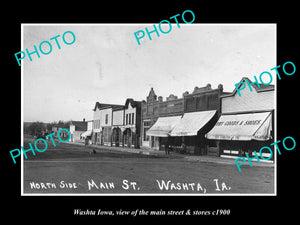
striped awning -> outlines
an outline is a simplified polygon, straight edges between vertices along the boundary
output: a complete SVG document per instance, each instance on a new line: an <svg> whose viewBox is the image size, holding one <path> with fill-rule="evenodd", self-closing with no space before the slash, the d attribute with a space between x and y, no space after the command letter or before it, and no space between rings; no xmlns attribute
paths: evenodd
<svg viewBox="0 0 300 225"><path fill-rule="evenodd" d="M221 115L218 121L211 131L206 134L206 138L210 139L225 140L267 140L271 139L272 122L271 124L272 112L263 112L261 113L238 114L234 115Z"/></svg>
<svg viewBox="0 0 300 225"><path fill-rule="evenodd" d="M151 136L164 137L168 137L170 132L171 132L175 125L180 121L181 117L182 116L174 116L170 117L159 117L155 124L146 132L146 135Z"/></svg>
<svg viewBox="0 0 300 225"><path fill-rule="evenodd" d="M203 111L197 112L185 113L179 123L175 126L173 130L171 131L170 136L196 136L199 130L204 126L212 119L216 112L216 110L212 110L210 111Z"/></svg>

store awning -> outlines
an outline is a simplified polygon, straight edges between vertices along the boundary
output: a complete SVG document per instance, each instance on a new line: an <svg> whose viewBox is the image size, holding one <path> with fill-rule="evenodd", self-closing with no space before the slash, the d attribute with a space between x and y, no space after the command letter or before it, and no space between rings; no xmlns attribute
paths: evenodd
<svg viewBox="0 0 300 225"><path fill-rule="evenodd" d="M271 116L271 112L266 112L262 113L239 114L233 115L221 115L218 121L212 130L206 134L206 138L210 139L225 140L268 140L272 137L270 133L272 129Z"/></svg>
<svg viewBox="0 0 300 225"><path fill-rule="evenodd" d="M182 116L174 116L170 117L159 117L155 124L146 132L146 135L151 136L164 137L168 137L169 135L169 134L176 124L180 121L181 117Z"/></svg>
<svg viewBox="0 0 300 225"><path fill-rule="evenodd" d="M197 112L185 113L181 120L180 121L174 128L171 132L169 136L195 136L200 129L212 119L216 112L216 110L213 110L209 111L205 111Z"/></svg>
<svg viewBox="0 0 300 225"><path fill-rule="evenodd" d="M92 130L87 130L89 131L86 131L80 135L83 137L84 137L84 138L92 135Z"/></svg>

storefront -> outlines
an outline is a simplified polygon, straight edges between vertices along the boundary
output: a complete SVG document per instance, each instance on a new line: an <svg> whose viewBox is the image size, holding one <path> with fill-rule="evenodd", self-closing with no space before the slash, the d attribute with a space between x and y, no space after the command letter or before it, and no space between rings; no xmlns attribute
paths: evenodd
<svg viewBox="0 0 300 225"><path fill-rule="evenodd" d="M261 112L259 113L250 113L227 115L221 115L218 121L214 127L206 136L208 139L221 140L219 145L220 149L220 156L245 156L245 152L251 155L254 150L258 150L262 147L272 143L272 112ZM267 157L269 153L267 152L262 154Z"/></svg>
<svg viewBox="0 0 300 225"><path fill-rule="evenodd" d="M206 134L206 138L210 140L217 140L218 144L217 145L220 157L234 157L245 156L246 152L250 156L254 155L253 151L257 151L264 146L270 146L270 144L274 142L274 120L275 94L273 85L262 85L261 88L254 86L253 91L247 90L242 94L244 95L239 97L235 89L232 93L221 96L222 114L213 128ZM267 159L270 155L269 151L265 150L262 154ZM241 80L244 81L245 77Z"/></svg>
<svg viewBox="0 0 300 225"><path fill-rule="evenodd" d="M171 94L164 101L162 96L157 97L152 87L145 101L142 102L142 119L140 135L141 135L141 143L143 147L158 150L164 150L165 146L170 142L174 143L174 139L168 135L175 123L181 118L183 114L184 104L184 99Z"/></svg>
<svg viewBox="0 0 300 225"><path fill-rule="evenodd" d="M146 133L146 135L150 137L150 147L157 150L164 150L164 149L167 144L171 145L171 142L174 142L170 136L170 133L173 129L179 122L181 120L181 116L173 116L171 117L159 117L157 121L155 123Z"/></svg>
<svg viewBox="0 0 300 225"><path fill-rule="evenodd" d="M170 137L177 137L177 140L180 140L181 149L180 150L187 154L206 155L209 150L209 144L205 137L205 133L209 131L213 126L217 119L217 115L216 110L212 110L208 111L204 111L185 113L178 123L170 133ZM178 144L172 148L178 148Z"/></svg>
<svg viewBox="0 0 300 225"><path fill-rule="evenodd" d="M112 146L121 147L123 147L123 134L122 129L118 126L114 126L112 130Z"/></svg>
<svg viewBox="0 0 300 225"><path fill-rule="evenodd" d="M124 110L124 116L123 137L123 143L125 147L134 148L140 148L140 139L141 119L141 103L140 101L136 101L130 98L128 98L125 103Z"/></svg>
<svg viewBox="0 0 300 225"><path fill-rule="evenodd" d="M125 107L121 105L109 104L98 103L97 101L93 110L94 112L93 121L92 138L92 142L93 144L110 146L112 145L112 140L114 140L113 129L119 126L123 126L123 107ZM113 122L113 111L115 114L115 119Z"/></svg>
<svg viewBox="0 0 300 225"><path fill-rule="evenodd" d="M112 137L111 135L112 146L121 147L123 147L124 146L123 141L124 121L124 106L120 107L116 107L113 109L112 116Z"/></svg>

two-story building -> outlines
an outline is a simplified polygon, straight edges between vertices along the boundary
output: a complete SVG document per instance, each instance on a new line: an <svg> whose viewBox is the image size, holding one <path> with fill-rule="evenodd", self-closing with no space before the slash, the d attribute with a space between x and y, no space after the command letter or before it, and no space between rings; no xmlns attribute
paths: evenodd
<svg viewBox="0 0 300 225"><path fill-rule="evenodd" d="M124 106L119 106L121 107L115 107L112 111L112 146L121 147L125 146L124 145L124 139L123 135L124 127L124 115L125 109L124 111Z"/></svg>
<svg viewBox="0 0 300 225"><path fill-rule="evenodd" d="M141 131L142 143L143 146L158 150L163 150L167 144L172 149L183 150L190 154L204 154L215 155L217 151L215 141L210 141L205 139L205 135L214 125L220 114L220 95L223 94L223 88L220 84L217 89L212 89L210 83L207 86L199 88L195 87L193 92L190 95L187 91L183 93L182 98L178 98L171 94L164 102L162 97L157 97L152 87L146 100L142 102L142 127Z"/></svg>
<svg viewBox="0 0 300 225"><path fill-rule="evenodd" d="M94 118L93 129L93 135L92 140L93 144L105 145L110 146L112 142L111 140L112 134L112 127L113 123L112 122L113 110L116 109L123 107L122 105L110 104L105 104L97 102L96 103L94 109L93 108L94 113L93 118Z"/></svg>
<svg viewBox="0 0 300 225"><path fill-rule="evenodd" d="M93 137L92 139L94 144L104 145L109 146L115 146L135 148L140 148L140 138L141 116L141 102L128 98L125 103L125 105L104 104L97 102L94 108L94 120Z"/></svg>
<svg viewBox="0 0 300 225"><path fill-rule="evenodd" d="M205 134L212 129L216 122L220 114L221 105L220 102L220 97L223 93L223 87L220 83L216 89L212 89L210 84L208 84L204 87L195 87L192 93L190 95L187 91L184 95L184 114L179 122L170 133L170 136L181 137L181 144L184 152L191 154L202 155L217 155L216 141L210 141L205 138Z"/></svg>
<svg viewBox="0 0 300 225"><path fill-rule="evenodd" d="M141 118L141 103L140 101L136 101L131 98L128 98L125 103L124 112L124 129L123 133L124 141L124 146L132 148L139 148L140 146L140 138Z"/></svg>
<svg viewBox="0 0 300 225"><path fill-rule="evenodd" d="M244 156L247 152L249 156L253 155L253 151L259 151L262 146L270 146L270 144L274 142L274 130L273 132L274 122L275 94L274 85L266 85L260 84L260 89L255 83L252 87L252 92L249 88L245 88L242 92L241 96L239 96L235 88L232 93L223 94L221 97L221 115L213 129L206 134L207 139L213 140L217 140L217 144L219 155L223 157L233 157ZM263 157L267 158L271 155L266 149L266 152L262 151ZM244 76L240 82L245 82L245 79L248 79L251 84L253 82Z"/></svg>
<svg viewBox="0 0 300 225"><path fill-rule="evenodd" d="M144 100L142 101L141 108L142 112L141 113L142 117L141 128L141 145L142 147L151 148L157 148L158 150L158 146L155 146L155 142L158 142L157 137L153 136L147 135L148 130L152 127L157 120L159 116L159 112L158 110L159 106L159 102L153 88L151 88L151 89L147 97L146 96L146 101ZM162 100L161 96L159 100Z"/></svg>
<svg viewBox="0 0 300 225"><path fill-rule="evenodd" d="M142 137L144 141L144 145L153 149L160 150L164 150L167 144L173 147L181 144L179 139L175 137L171 137L169 134L177 123L179 122L183 114L184 110L184 99L171 94L163 102L163 97L159 96L157 101L153 100L153 95L155 97L153 89L151 89L148 97L147 98L147 102L144 102L143 120L142 129L143 130ZM145 134L149 143L145 144ZM155 106L152 108L156 110L151 111L151 107L152 103ZM145 125L149 125L148 127Z"/></svg>

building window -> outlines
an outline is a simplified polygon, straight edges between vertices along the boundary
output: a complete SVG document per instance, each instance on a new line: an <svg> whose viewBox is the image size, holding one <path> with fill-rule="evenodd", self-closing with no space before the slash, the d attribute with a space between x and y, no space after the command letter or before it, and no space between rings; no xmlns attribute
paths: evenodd
<svg viewBox="0 0 300 225"><path fill-rule="evenodd" d="M132 124L134 124L134 113L132 113Z"/></svg>
<svg viewBox="0 0 300 225"><path fill-rule="evenodd" d="M131 114L129 113L128 115L129 119L128 124L131 124Z"/></svg>
<svg viewBox="0 0 300 225"><path fill-rule="evenodd" d="M126 114L126 123L125 123L127 126L128 122L128 114Z"/></svg>
<svg viewBox="0 0 300 225"><path fill-rule="evenodd" d="M96 129L100 128L100 120L95 120L94 123L94 129Z"/></svg>
<svg viewBox="0 0 300 225"><path fill-rule="evenodd" d="M149 141L149 136L146 135L146 132L150 129L151 121L150 120L146 120L144 121L143 122L143 128L144 126L143 131L143 141Z"/></svg>
<svg viewBox="0 0 300 225"><path fill-rule="evenodd" d="M105 124L108 124L108 114L106 114L105 117Z"/></svg>
<svg viewBox="0 0 300 225"><path fill-rule="evenodd" d="M149 127L151 125L151 121L150 120L148 121L144 121L144 127Z"/></svg>

